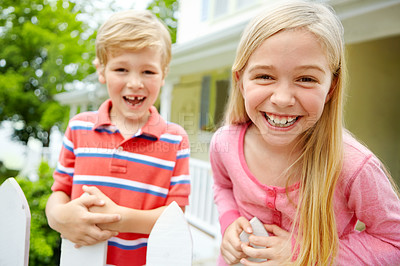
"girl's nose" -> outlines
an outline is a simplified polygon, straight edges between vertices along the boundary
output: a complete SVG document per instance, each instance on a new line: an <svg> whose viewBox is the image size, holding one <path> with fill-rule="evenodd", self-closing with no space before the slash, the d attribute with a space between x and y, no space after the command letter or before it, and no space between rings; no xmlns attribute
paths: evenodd
<svg viewBox="0 0 400 266"><path fill-rule="evenodd" d="M273 104L275 104L280 107L284 107L293 106L295 102L295 98L292 90L288 84L280 84L282 85L276 87L274 90L270 99Z"/></svg>

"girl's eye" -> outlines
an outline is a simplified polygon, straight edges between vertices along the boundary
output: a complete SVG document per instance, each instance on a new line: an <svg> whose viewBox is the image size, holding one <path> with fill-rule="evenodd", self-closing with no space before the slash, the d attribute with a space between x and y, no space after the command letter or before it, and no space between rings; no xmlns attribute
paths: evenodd
<svg viewBox="0 0 400 266"><path fill-rule="evenodd" d="M256 79L262 79L267 80L272 79L272 77L268 75L264 74L260 74L262 75L258 75L257 74Z"/></svg>
<svg viewBox="0 0 400 266"><path fill-rule="evenodd" d="M124 68L118 68L114 70L117 72L126 72L128 71Z"/></svg>
<svg viewBox="0 0 400 266"><path fill-rule="evenodd" d="M298 80L301 82L317 82L317 80L313 78L309 77L302 77Z"/></svg>

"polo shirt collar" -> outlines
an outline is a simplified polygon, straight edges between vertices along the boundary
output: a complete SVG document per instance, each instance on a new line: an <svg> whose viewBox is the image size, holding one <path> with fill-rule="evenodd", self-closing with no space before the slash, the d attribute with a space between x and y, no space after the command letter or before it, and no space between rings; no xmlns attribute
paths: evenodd
<svg viewBox="0 0 400 266"><path fill-rule="evenodd" d="M145 125L134 135L134 137L141 136L147 136L151 138L154 137L158 140L165 131L167 126L166 122L159 114L157 110L153 105L149 108L150 114L149 118ZM98 111L98 120L94 125L93 130L97 130L105 128L114 132L118 129L112 123L110 117L110 112L112 105L111 99L108 99L101 105Z"/></svg>

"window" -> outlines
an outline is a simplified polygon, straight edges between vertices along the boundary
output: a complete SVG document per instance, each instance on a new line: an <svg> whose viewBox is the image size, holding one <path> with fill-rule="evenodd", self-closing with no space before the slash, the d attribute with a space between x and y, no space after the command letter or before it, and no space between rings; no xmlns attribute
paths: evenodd
<svg viewBox="0 0 400 266"><path fill-rule="evenodd" d="M222 125L221 124L223 120L225 111L225 107L227 103L228 99L230 84L231 83L227 80L217 80L216 83L216 99L215 103L214 122L214 127L218 127Z"/></svg>
<svg viewBox="0 0 400 266"><path fill-rule="evenodd" d="M245 8L254 4L258 1L256 0L236 0L236 5L238 10L239 9Z"/></svg>
<svg viewBox="0 0 400 266"><path fill-rule="evenodd" d="M201 21L206 21L209 17L209 1L211 0L202 0L202 4L201 17Z"/></svg>
<svg viewBox="0 0 400 266"><path fill-rule="evenodd" d="M216 18L228 13L229 1L230 0L217 0L219 1L214 1L214 17Z"/></svg>
<svg viewBox="0 0 400 266"><path fill-rule="evenodd" d="M207 75L202 78L201 96L200 111L199 126L200 130L207 131L213 131L220 126L223 120L224 116L225 108L228 98L230 83L229 79L220 79L214 80L211 76Z"/></svg>
<svg viewBox="0 0 400 266"><path fill-rule="evenodd" d="M204 76L202 80L201 95L201 104L200 109L201 107L200 116L200 124L199 126L201 130L207 130L210 121L209 120L209 109L210 95L210 91L211 77L209 76Z"/></svg>

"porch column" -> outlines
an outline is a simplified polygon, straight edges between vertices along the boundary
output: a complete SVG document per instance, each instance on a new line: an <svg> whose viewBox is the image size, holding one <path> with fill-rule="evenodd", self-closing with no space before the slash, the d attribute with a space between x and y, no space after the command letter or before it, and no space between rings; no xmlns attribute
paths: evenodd
<svg viewBox="0 0 400 266"><path fill-rule="evenodd" d="M78 108L77 104L70 104L70 115L69 113L70 120L75 114L76 116Z"/></svg>
<svg viewBox="0 0 400 266"><path fill-rule="evenodd" d="M171 116L172 93L174 85L175 84L177 83L177 80L166 80L164 86L163 86L161 91L160 106L160 114L165 120L169 121Z"/></svg>

